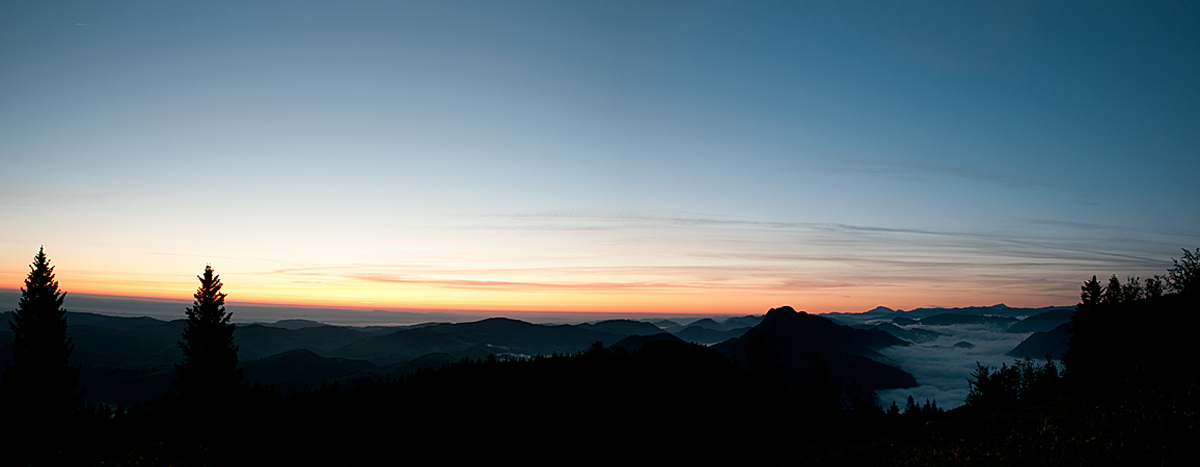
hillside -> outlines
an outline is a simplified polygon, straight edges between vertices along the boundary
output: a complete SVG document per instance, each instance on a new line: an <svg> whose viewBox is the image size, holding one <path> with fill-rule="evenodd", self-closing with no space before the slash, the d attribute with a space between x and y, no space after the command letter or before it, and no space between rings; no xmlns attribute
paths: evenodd
<svg viewBox="0 0 1200 467"><path fill-rule="evenodd" d="M823 317L796 311L789 306L770 310L761 322L741 336L712 347L746 368L750 365L747 359L754 338L760 336L768 347L780 353L780 363L784 366L786 382L793 388L799 388L806 378L814 357L820 357L829 369L835 388L845 384L867 390L914 387L917 381L907 372L876 360L883 359L876 350L893 345L909 345L905 341L879 330L861 330L837 324Z"/></svg>
<svg viewBox="0 0 1200 467"><path fill-rule="evenodd" d="M624 336L567 325L540 325L504 318L492 318L471 323L435 325L416 329L405 329L386 335L367 338L332 351L330 355L347 358L367 360L380 365L389 365L417 358L423 355L439 353L478 358L489 354L531 357L538 354L571 353L585 349L594 342L599 341L606 344L614 343Z"/></svg>
<svg viewBox="0 0 1200 467"><path fill-rule="evenodd" d="M1035 332L1006 354L1013 357L1022 358L1026 357L1040 359L1048 355L1052 358L1059 359L1067 352L1071 335L1070 331L1072 326L1072 322L1065 322L1046 332Z"/></svg>
<svg viewBox="0 0 1200 467"><path fill-rule="evenodd" d="M1049 332L1060 325L1071 321L1073 310L1052 310L1028 317L1008 327L1005 332L1014 333Z"/></svg>

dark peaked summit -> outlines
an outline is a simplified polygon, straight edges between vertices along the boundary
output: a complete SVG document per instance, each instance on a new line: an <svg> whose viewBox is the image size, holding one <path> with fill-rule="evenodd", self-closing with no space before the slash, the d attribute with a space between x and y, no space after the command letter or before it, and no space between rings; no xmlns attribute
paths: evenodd
<svg viewBox="0 0 1200 467"><path fill-rule="evenodd" d="M1054 310L1041 313L1034 315L1015 323L1006 329L1006 333L1047 332L1062 324L1070 321L1074 310L1067 310Z"/></svg>
<svg viewBox="0 0 1200 467"><path fill-rule="evenodd" d="M1017 346L1006 354L1018 358L1026 357L1035 358L1041 358L1048 355L1054 358L1059 358L1068 351L1071 334L1072 322L1068 321L1048 331L1041 331L1035 332L1025 339Z"/></svg>
<svg viewBox="0 0 1200 467"><path fill-rule="evenodd" d="M909 344L885 332L876 330L860 330L841 325L823 317L805 312L797 312L790 305L769 310L762 323L746 334L749 335L755 331L766 332L786 331L792 341L803 341L805 345L815 346L835 352L873 354L875 350L894 345L907 345Z"/></svg>
<svg viewBox="0 0 1200 467"><path fill-rule="evenodd" d="M845 383L870 390L916 386L915 379L908 373L872 359L883 357L875 350L894 345L909 345L909 343L878 329L862 330L840 325L826 318L797 311L790 307L785 306L770 310L759 324L740 337L718 344L713 347L744 367L748 366L747 355L756 339L781 354L780 362L785 368L785 378L791 388L799 388L806 379L814 358L819 357L828 368L835 388Z"/></svg>
<svg viewBox="0 0 1200 467"><path fill-rule="evenodd" d="M697 327L705 329L716 330L723 330L722 326L714 320L710 318L704 318L688 324L688 327Z"/></svg>

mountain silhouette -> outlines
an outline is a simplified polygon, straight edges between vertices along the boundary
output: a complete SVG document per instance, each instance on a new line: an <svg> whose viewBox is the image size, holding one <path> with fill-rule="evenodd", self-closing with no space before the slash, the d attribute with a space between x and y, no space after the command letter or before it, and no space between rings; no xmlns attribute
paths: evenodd
<svg viewBox="0 0 1200 467"><path fill-rule="evenodd" d="M331 351L370 337L373 335L348 327L322 325L299 327L292 329L256 324L238 326L234 333L235 342L239 347L239 357L243 360L253 360L295 350L306 349L326 356Z"/></svg>
<svg viewBox="0 0 1200 467"><path fill-rule="evenodd" d="M71 356L71 361L89 367L139 368L156 367L178 363L183 355L178 345L180 336L179 332L171 332L174 326L166 323L156 326L148 326L148 329L123 330L83 325L68 325L67 336L73 340L75 350Z"/></svg>
<svg viewBox="0 0 1200 467"><path fill-rule="evenodd" d="M912 310L899 312L906 316L914 318L922 318L942 314L971 315L986 315L1000 317L1016 318L1054 310L1073 309L1073 306L1062 307L1058 306L1031 308L1010 307L1002 303L990 306L980 306L949 308L932 307L928 308L917 308Z"/></svg>
<svg viewBox="0 0 1200 467"><path fill-rule="evenodd" d="M307 349L298 349L255 360L247 361L243 364L245 381L278 386L282 383L290 383L309 389L314 388L323 383L346 377L360 376L370 373L383 373L381 368L367 361L323 357Z"/></svg>
<svg viewBox="0 0 1200 467"><path fill-rule="evenodd" d="M649 322L654 325L660 329L667 332L676 332L683 329L683 325L675 321L666 319L660 319Z"/></svg>
<svg viewBox="0 0 1200 467"><path fill-rule="evenodd" d="M704 318L687 324L685 328L693 327L715 331L730 331L738 329L748 329L760 323L763 319L763 315L748 315L739 317L732 317L719 322L711 318Z"/></svg>
<svg viewBox="0 0 1200 467"><path fill-rule="evenodd" d="M765 315L748 315L744 316L728 318L719 324L722 326L721 330L732 330L742 328L751 328L759 324L764 319Z"/></svg>
<svg viewBox="0 0 1200 467"><path fill-rule="evenodd" d="M636 351L640 349L648 342L662 341L677 342L685 342L677 336L664 332L644 336L640 335L629 336L611 345L611 347L618 347L623 348L629 351Z"/></svg>
<svg viewBox="0 0 1200 467"><path fill-rule="evenodd" d="M741 336L712 347L747 369L751 340L761 335L766 345L780 353L780 362L784 367L785 378L791 389L799 388L806 378L814 358L819 356L828 368L831 380L835 387L845 386L870 390L912 387L917 386L913 376L904 371L876 360L885 360L876 350L895 345L909 345L909 343L881 330L861 330L838 324L828 319L796 310L786 306L770 310L759 324Z"/></svg>
<svg viewBox="0 0 1200 467"><path fill-rule="evenodd" d="M91 326L119 330L132 330L142 328L160 326L169 322L149 317L124 317L110 316L86 312L67 312L68 324L72 326Z"/></svg>
<svg viewBox="0 0 1200 467"><path fill-rule="evenodd" d="M1018 358L1030 357L1039 359L1047 355L1057 359L1066 353L1071 335L1070 330L1073 324L1069 321L1059 325L1047 332L1035 332L1006 354Z"/></svg>
<svg viewBox="0 0 1200 467"><path fill-rule="evenodd" d="M927 326L973 325L985 325L995 327L1001 329L1006 329L1010 326L1018 321L1015 317L975 314L945 313L924 317L919 319L919 324Z"/></svg>
<svg viewBox="0 0 1200 467"><path fill-rule="evenodd" d="M752 328L750 327L737 328L729 330L722 330L706 328L700 326L690 325L673 334L677 337L685 341L706 345L716 344L732 338L739 337Z"/></svg>
<svg viewBox="0 0 1200 467"><path fill-rule="evenodd" d="M580 324L575 327L594 331L610 333L621 337L622 338L635 335L648 335L663 332L660 328L650 323L625 319L601 321L593 324Z"/></svg>
<svg viewBox="0 0 1200 467"><path fill-rule="evenodd" d="M912 327L908 329L903 328L893 323L882 323L872 327L888 333L896 337L915 343L920 343L929 342L937 339L937 338L947 334L918 327Z"/></svg>
<svg viewBox="0 0 1200 467"><path fill-rule="evenodd" d="M325 324L315 321L303 319L287 319L283 320L280 320L273 323L251 323L264 326L281 328L290 330L294 330L313 327L325 326Z"/></svg>
<svg viewBox="0 0 1200 467"><path fill-rule="evenodd" d="M405 329L381 336L371 337L332 351L331 355L347 358L367 360L380 365L390 365L414 359L427 354L444 353L459 356L475 356L481 351L498 355L531 356L538 354L548 355L554 352L571 353L585 349L594 342L611 343L620 340L620 336L611 333L591 330L568 325L541 325L505 318L491 318L476 322L456 324L445 324L412 329Z"/></svg>
<svg viewBox="0 0 1200 467"><path fill-rule="evenodd" d="M1003 304L989 306L983 307L976 306L972 307L946 308L938 307L919 308L907 311L893 309L881 306L862 313L840 312L828 313L821 315L842 324L853 325L872 325L890 321L902 326L917 324L921 319L942 314L967 315L984 315L1017 319L1055 310L1073 310L1074 306L1058 306L1031 308L1009 307Z"/></svg>
<svg viewBox="0 0 1200 467"><path fill-rule="evenodd" d="M1031 316L1011 325L1005 331L1009 333L1047 332L1064 323L1071 321L1073 310L1052 310Z"/></svg>

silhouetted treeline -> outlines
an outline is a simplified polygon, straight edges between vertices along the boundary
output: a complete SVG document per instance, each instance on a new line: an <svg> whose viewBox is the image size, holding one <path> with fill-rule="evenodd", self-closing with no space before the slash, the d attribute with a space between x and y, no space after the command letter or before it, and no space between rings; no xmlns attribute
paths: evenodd
<svg viewBox="0 0 1200 467"><path fill-rule="evenodd" d="M925 424L939 419L943 417L945 411L937 405L936 399L932 400L926 399L923 405L919 404L912 395L909 395L903 410L893 401L889 408L885 411L891 426L904 424L896 422L907 422L908 425L919 424Z"/></svg>
<svg viewBox="0 0 1200 467"><path fill-rule="evenodd" d="M1050 401L1060 396L1064 388L1058 365L1048 356L1043 364L1028 358L1015 361L1013 365L1002 364L998 369L978 364L968 381L969 392L964 401L967 406L982 409L1009 409L1020 406L1027 406Z"/></svg>
<svg viewBox="0 0 1200 467"><path fill-rule="evenodd" d="M1048 354L1043 365L1028 358L997 368L979 365L969 380L970 392L965 401L967 406L982 409L1005 409L1050 401L1070 391L1104 391L1116 384L1145 388L1180 380L1194 374L1200 367L1200 348L1196 344L1196 332L1200 323L1200 248L1193 252L1185 249L1182 259L1172 259L1174 265L1164 274L1145 279L1130 276L1123 282L1113 274L1103 286L1095 275L1081 286L1081 299L1072 316L1068 351L1062 356L1066 372L1061 372Z"/></svg>
<svg viewBox="0 0 1200 467"><path fill-rule="evenodd" d="M1196 334L1200 320L1200 292L1196 277L1200 271L1200 248L1193 252L1185 249L1183 259L1173 261L1174 265L1164 275L1142 280L1132 276L1123 283L1114 274L1103 287L1094 276L1081 287L1081 301L1073 316L1069 349L1064 359L1068 380L1077 388L1095 387L1121 379L1139 378L1145 382L1197 371L1200 352L1196 344Z"/></svg>

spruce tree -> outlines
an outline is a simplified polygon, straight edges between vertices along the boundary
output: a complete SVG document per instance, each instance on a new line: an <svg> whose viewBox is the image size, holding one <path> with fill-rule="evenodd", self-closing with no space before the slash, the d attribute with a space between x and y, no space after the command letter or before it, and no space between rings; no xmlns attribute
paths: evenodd
<svg viewBox="0 0 1200 467"><path fill-rule="evenodd" d="M1107 287L1105 286L1101 301L1101 303L1107 303L1114 304L1123 302L1122 284L1115 274L1110 277Z"/></svg>
<svg viewBox="0 0 1200 467"><path fill-rule="evenodd" d="M222 283L210 266L206 266L203 275L198 277L201 284L194 295L195 300L192 307L186 308L187 324L179 344L184 354L183 362L176 366L177 378L175 382L177 390L181 397L201 405L205 402L221 403L241 388L242 370L239 366L237 351L233 337L235 325L230 322L231 314L226 312L224 306L225 293L221 292Z"/></svg>
<svg viewBox="0 0 1200 467"><path fill-rule="evenodd" d="M42 247L34 258L24 285L18 307L9 323L14 335L11 347L13 363L4 365L3 382L9 416L14 420L4 422L18 424L7 428L17 431L22 440L23 446L32 450L42 450L69 426L71 417L80 414L83 406L81 395L77 391L77 380L81 367L68 365L73 348L72 341L66 337L67 324L65 311L62 307L66 294L59 291L52 267Z"/></svg>
<svg viewBox="0 0 1200 467"><path fill-rule="evenodd" d="M1089 281L1085 281L1084 285L1081 288L1081 305L1086 306L1093 306L1098 304L1102 301L1103 289L1094 274Z"/></svg>

